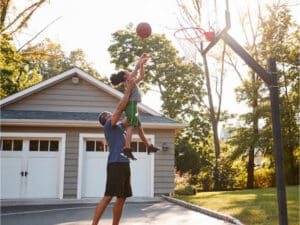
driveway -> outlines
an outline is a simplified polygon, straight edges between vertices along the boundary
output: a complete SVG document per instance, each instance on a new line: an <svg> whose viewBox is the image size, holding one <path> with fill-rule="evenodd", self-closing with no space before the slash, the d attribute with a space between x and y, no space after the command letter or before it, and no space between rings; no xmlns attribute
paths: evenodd
<svg viewBox="0 0 300 225"><path fill-rule="evenodd" d="M96 205L97 204L69 204L67 205L58 205L10 206L2 207L1 212L1 225L90 225ZM155 202L149 203L145 202L135 203L130 202L126 204L123 213L123 217L121 218L120 225L203 225L226 225L231 224L183 207L173 203L165 201ZM106 210L99 225L110 225L112 221L112 204L110 204Z"/></svg>

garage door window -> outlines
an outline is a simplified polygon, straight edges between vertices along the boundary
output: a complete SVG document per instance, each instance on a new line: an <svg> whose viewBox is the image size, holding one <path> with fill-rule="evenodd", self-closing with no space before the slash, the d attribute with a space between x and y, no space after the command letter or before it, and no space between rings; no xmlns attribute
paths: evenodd
<svg viewBox="0 0 300 225"><path fill-rule="evenodd" d="M108 147L105 142L106 141L100 140L93 141L89 140L90 141L86 141L86 151L89 152L104 152L108 151Z"/></svg>
<svg viewBox="0 0 300 225"><path fill-rule="evenodd" d="M6 139L1 139L1 151L22 151L23 146L23 142L22 140Z"/></svg>
<svg viewBox="0 0 300 225"><path fill-rule="evenodd" d="M106 140L87 140L86 143L86 152L105 152L109 151L109 148L105 141ZM133 141L132 143L131 141L131 147L133 150L133 152L146 152L146 147L144 143L142 142L137 141Z"/></svg>
<svg viewBox="0 0 300 225"><path fill-rule="evenodd" d="M131 147L133 150L133 152L146 152L146 147L144 143L142 142L131 142Z"/></svg>
<svg viewBox="0 0 300 225"><path fill-rule="evenodd" d="M56 140L30 140L29 149L30 151L47 152L58 152L59 150L59 142Z"/></svg>

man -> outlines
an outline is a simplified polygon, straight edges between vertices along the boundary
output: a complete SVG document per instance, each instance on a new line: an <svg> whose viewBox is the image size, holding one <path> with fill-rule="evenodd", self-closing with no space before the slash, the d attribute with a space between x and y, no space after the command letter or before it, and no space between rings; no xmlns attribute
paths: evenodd
<svg viewBox="0 0 300 225"><path fill-rule="evenodd" d="M113 197L116 196L117 198L114 204L113 211L113 225L118 225L122 214L123 208L126 198L132 196L132 193L130 181L130 172L129 159L121 155L125 142L125 129L122 123L118 123L121 115L126 106L131 92L135 85L135 83L133 80L129 80L126 84L126 89L123 97L120 101L114 113L106 112L102 112L99 117L99 122L104 128L104 134L108 144L109 148L109 153L107 169L107 177L105 195L102 199L98 204L96 208L94 216L92 225L97 225L108 204L109 204Z"/></svg>

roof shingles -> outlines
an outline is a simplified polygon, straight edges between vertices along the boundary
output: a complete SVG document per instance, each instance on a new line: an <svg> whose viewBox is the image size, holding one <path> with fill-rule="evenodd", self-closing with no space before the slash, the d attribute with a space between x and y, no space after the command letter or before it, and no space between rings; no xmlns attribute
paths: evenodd
<svg viewBox="0 0 300 225"><path fill-rule="evenodd" d="M99 113L87 112L71 112L49 111L41 111L19 110L1 110L1 120L13 119L20 120L52 120L75 121L98 121L98 117ZM146 114L140 114L140 118L142 123L160 123L178 125L183 125L180 122L163 116L158 116Z"/></svg>

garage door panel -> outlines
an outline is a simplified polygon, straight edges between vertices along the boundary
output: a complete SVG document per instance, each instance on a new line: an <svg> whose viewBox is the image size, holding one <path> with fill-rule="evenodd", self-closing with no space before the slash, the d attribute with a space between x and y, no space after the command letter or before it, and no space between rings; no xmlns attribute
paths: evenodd
<svg viewBox="0 0 300 225"><path fill-rule="evenodd" d="M22 180L21 176L22 166L22 158L20 157L3 157L1 154L1 189L0 191L1 195L1 199L10 199L19 198L21 194L21 184Z"/></svg>
<svg viewBox="0 0 300 225"><path fill-rule="evenodd" d="M131 169L131 180L133 196L140 197L144 197L148 196L151 192L151 172L150 167L151 169L151 163L150 156L144 153L134 153L138 160L132 161L131 161L130 165Z"/></svg>
<svg viewBox="0 0 300 225"><path fill-rule="evenodd" d="M38 198L36 197L45 198L56 198L58 195L58 181L59 173L58 175L59 162L56 157L36 157L28 159L28 173L27 194L26 198Z"/></svg>
<svg viewBox="0 0 300 225"><path fill-rule="evenodd" d="M88 157L90 158L87 158L86 163L84 170L83 183L83 197L99 197L104 195L105 186L106 178L106 170L107 160L101 157L92 158Z"/></svg>

